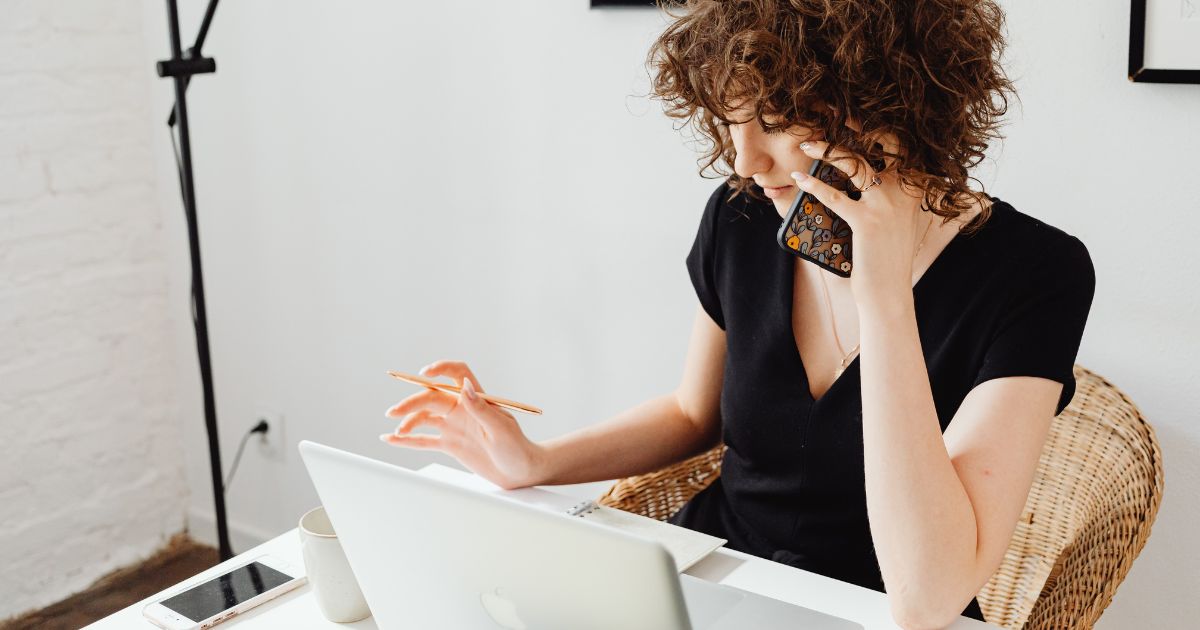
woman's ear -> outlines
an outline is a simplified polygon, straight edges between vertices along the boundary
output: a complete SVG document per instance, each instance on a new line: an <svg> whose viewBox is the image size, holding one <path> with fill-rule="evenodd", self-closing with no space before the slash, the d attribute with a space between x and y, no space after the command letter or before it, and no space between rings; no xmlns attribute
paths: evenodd
<svg viewBox="0 0 1200 630"><path fill-rule="evenodd" d="M862 131L862 127L860 123L856 119L851 116L847 116L846 126L859 133L863 132ZM830 103L826 103L826 107L831 111L836 112L836 107Z"/></svg>
<svg viewBox="0 0 1200 630"><path fill-rule="evenodd" d="M891 155L900 155L900 144L896 134L889 132L883 132L878 137L876 144L882 147L885 152ZM885 158L885 162L889 164L899 158Z"/></svg>

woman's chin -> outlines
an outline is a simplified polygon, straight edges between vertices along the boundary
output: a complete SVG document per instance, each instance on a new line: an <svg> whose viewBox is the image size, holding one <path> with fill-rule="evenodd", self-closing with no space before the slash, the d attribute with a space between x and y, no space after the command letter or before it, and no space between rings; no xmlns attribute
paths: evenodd
<svg viewBox="0 0 1200 630"><path fill-rule="evenodd" d="M791 206L792 198L785 199L773 199L771 200L777 212L781 218L785 218Z"/></svg>

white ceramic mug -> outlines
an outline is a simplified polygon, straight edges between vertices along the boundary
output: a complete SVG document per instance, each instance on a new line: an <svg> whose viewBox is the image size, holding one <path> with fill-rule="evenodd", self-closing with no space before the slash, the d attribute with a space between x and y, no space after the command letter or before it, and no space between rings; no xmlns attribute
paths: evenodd
<svg viewBox="0 0 1200 630"><path fill-rule="evenodd" d="M371 615L370 611L330 521L323 507L319 506L309 511L301 517L298 528L301 541L302 554L308 578L322 614L330 621L341 623L355 622Z"/></svg>

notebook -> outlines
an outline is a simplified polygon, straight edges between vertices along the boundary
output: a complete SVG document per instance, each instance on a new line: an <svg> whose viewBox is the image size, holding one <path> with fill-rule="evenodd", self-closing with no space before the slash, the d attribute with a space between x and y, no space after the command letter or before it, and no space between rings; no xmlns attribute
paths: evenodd
<svg viewBox="0 0 1200 630"><path fill-rule="evenodd" d="M478 476L462 470L436 463L432 463L418 470L418 473L472 490L496 495L506 499L562 514L566 517L584 518L594 523L619 530L641 538L662 543L674 560L677 570L681 573L712 552L725 544L728 540L644 516L597 504L593 501L579 501L572 497L534 487L506 490Z"/></svg>

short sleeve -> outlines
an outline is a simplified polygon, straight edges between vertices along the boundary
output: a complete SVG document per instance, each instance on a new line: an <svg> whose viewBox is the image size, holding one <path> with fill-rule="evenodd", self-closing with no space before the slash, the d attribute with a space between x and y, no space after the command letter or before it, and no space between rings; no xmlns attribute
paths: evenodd
<svg viewBox="0 0 1200 630"><path fill-rule="evenodd" d="M718 219L729 184L725 182L712 193L706 205L691 249L686 258L686 266L701 306L721 329L725 330L725 322L716 284L717 242Z"/></svg>
<svg viewBox="0 0 1200 630"><path fill-rule="evenodd" d="M990 379L1011 376L1036 376L1058 381L1064 385L1055 412L1056 417L1067 407L1076 392L1073 369L1094 294L1095 274L1090 255L1082 242L1072 236L1046 255L1038 258L1029 270L1012 279L1013 284L995 333L984 352L982 365L972 387Z"/></svg>

